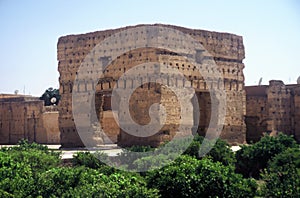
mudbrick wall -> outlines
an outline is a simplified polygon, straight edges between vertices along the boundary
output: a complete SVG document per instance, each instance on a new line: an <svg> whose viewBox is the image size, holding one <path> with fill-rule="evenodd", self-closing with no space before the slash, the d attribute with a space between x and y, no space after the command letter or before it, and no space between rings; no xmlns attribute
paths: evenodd
<svg viewBox="0 0 300 198"><path fill-rule="evenodd" d="M91 94L96 91L94 102L98 117L107 137L95 137L94 140L99 143L118 142L118 144L128 146L135 144L150 145L156 146L163 142L171 139L178 132L177 128L180 120L179 115L180 109L176 97L165 86L154 83L148 83L138 88L130 98L131 114L133 120L140 124L147 124L149 121L149 116L147 110L154 101L164 105L167 113L167 120L163 128L157 134L147 137L135 137L119 129L118 124L114 122L113 113L110 102L112 90L120 76L134 66L148 62L155 61L161 64L178 69L191 83L190 86L195 89L200 109L200 116L198 130L199 133L204 133L207 129L211 113L211 107L210 94L208 91L208 86L219 86L216 84L206 82L196 68L176 53L171 51L148 47L133 50L129 49L127 53L125 53L113 60L104 72L104 76L96 84L90 79L84 79L75 87L73 87L75 78L81 64L94 47L108 37L123 30L129 29L135 27L127 27L111 30L100 31L84 34L63 36L59 38L57 47L58 69L60 76L59 80L60 86L61 99L59 107L59 126L61 134L61 141L62 147L69 147L84 146L78 134L74 121L72 105L72 95L73 91ZM166 25L151 25L172 28L189 35L202 44L204 48L208 51L217 65L217 69L222 75L227 97L225 121L221 135L222 138L233 144L238 143L244 143L246 139L246 126L244 121L244 117L246 112L246 96L244 87L243 62L245 56L242 37L233 34L213 32L202 30L197 30L174 26ZM120 82L117 86L121 87L132 86L135 79L127 79L126 81ZM91 66L94 62L101 61L110 61L109 57L98 57L98 60L90 60ZM144 32L136 32L136 40L140 40L144 39ZM83 106L88 101L84 96L77 106ZM211 68L207 67L205 69L207 73L215 73ZM88 112L82 114L83 118L90 116ZM86 72L94 72L87 65ZM182 81L178 80L176 83L186 86ZM185 115L192 120L194 115ZM119 96L116 100L122 100L123 96ZM119 49L111 48L111 51ZM144 25L134 26L137 27L141 27Z"/></svg>
<svg viewBox="0 0 300 198"><path fill-rule="evenodd" d="M28 96L18 95L0 94L0 144L16 144L19 140L23 139L27 139L31 142L43 143L48 144L60 144L60 138L58 126L58 110L50 107L44 107L44 102L40 100L36 97Z"/></svg>
<svg viewBox="0 0 300 198"><path fill-rule="evenodd" d="M255 86L248 86L245 88L247 97L246 96L247 106L246 112L247 138L247 142L254 141L258 141L262 137L264 133L271 134L275 134L279 132L282 132L289 135L293 135L299 143L300 139L300 93L300 85L298 84L285 85L282 81L276 80L269 81L269 85Z"/></svg>

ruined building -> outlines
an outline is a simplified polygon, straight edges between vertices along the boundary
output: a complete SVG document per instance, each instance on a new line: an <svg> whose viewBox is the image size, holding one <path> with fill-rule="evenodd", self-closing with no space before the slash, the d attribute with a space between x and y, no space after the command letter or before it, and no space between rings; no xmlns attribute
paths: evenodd
<svg viewBox="0 0 300 198"><path fill-rule="evenodd" d="M26 139L32 142L42 143L47 144L60 144L60 133L58 127L58 113L57 108L53 107L45 107L44 102L37 97L28 96L26 95L4 94L0 94L0 144L15 144L22 139Z"/></svg>
<svg viewBox="0 0 300 198"><path fill-rule="evenodd" d="M45 107L42 101L35 97L22 95L0 94L0 144L15 144L21 139L26 139L40 143L53 144L61 143L62 147L90 146L83 141L91 142L91 146L104 143L117 143L122 146L139 145L147 145L156 146L177 136L191 132L191 125L194 132L204 135L208 133L208 128L216 130L221 127L220 137L232 144L237 144L259 140L264 133L275 134L280 131L293 136L300 142L300 77L297 84L284 85L282 81L271 80L269 85L251 86L244 86L243 63L245 55L242 37L232 34L190 29L167 25L140 25L135 26L76 35L70 35L59 38L57 49L58 67L61 99L58 107ZM117 123L116 118L122 121L123 126L132 128L128 116L137 124L144 126L152 122L150 109L155 102L164 107L165 113L160 107L156 109L160 116L155 118L158 124L164 123L159 131L154 134L147 132L146 136L138 136L129 133ZM218 105L222 103L222 93L212 92L212 88L223 89L226 94L225 115L214 107L214 100ZM113 109L114 104L121 104L129 100L129 115L123 110ZM195 94L193 98L189 98L189 92L180 91L184 88L193 88ZM195 51L192 42L184 35L187 35L201 44ZM220 126L215 122L211 127L212 120L219 120L216 117L224 117L224 123ZM146 27L152 27L158 36L151 36ZM160 30L164 28L170 30L167 34L159 35ZM161 46L147 46L156 39ZM191 102L192 110L187 105L183 108L182 101ZM101 45L107 46L104 50L96 46ZM136 130L137 134L143 134L143 130ZM133 91L130 97L125 94L129 91ZM195 58L195 62L191 62L189 57ZM117 94L113 90L120 90ZM83 135L77 131L83 131ZM213 76L219 77L214 80ZM191 53L194 49L195 54ZM121 44L117 45L120 40Z"/></svg>
<svg viewBox="0 0 300 198"><path fill-rule="evenodd" d="M164 105L168 116L165 125L158 133L145 137L136 137L121 130L114 120L111 102L112 90L115 86L125 88L134 84L135 78L127 79L117 83L118 79L129 70L137 65L154 61L166 66L174 68L181 72L190 84L186 85L183 79L171 78L179 86L189 86L195 89L199 105L200 117L197 121L192 115L188 115L192 122L198 122L198 133L204 134L208 128L211 114L211 97L209 89L224 84L227 99L226 104L226 114L223 129L220 137L231 143L244 143L246 138L246 126L244 120L246 109L246 96L244 87L243 62L245 55L242 37L232 34L190 29L181 27L165 25L150 25L154 27L166 27L180 31L190 36L201 44L215 62L217 66L216 70L206 66L202 68L207 74L221 73L223 79L217 83L204 80L202 74L198 72L196 67L174 51L166 49L160 49L146 46L138 49L122 49L114 46L114 42L108 45L111 53L121 50L127 51L111 61L111 57L97 55L98 51L92 51L101 42L119 32L133 28L144 27L143 25L128 27L76 35L71 35L60 37L57 46L59 79L61 98L59 109L59 126L61 134L61 141L62 147L70 147L83 146L74 121L72 102L72 93L82 94L81 100L77 101L77 107L82 109L83 113L80 115L83 119L88 118L92 119L89 111L85 112L86 104L90 102L88 96L95 92L94 103L97 116L107 136L100 141L116 143L127 146L135 144L156 146L165 141L172 139L177 130L180 110L178 102L173 92L156 83L148 83L141 86L134 92L130 99L131 115L134 121L142 125L150 122L148 110L152 103L156 102ZM74 86L75 80L78 75L78 70L90 52L94 53L94 57L89 59L89 63L84 65L86 74L94 72L96 63L111 62L96 84L91 78L83 78ZM135 31L135 40L131 41L133 46L139 41L149 39L144 31ZM91 122L86 128L87 133L94 129ZM123 96L119 95L115 100L122 101ZM159 39L168 39L168 34L164 37ZM140 82L147 81L141 77ZM179 39L175 42L186 42ZM144 70L149 69L145 65ZM100 53L106 54L105 50ZM124 41L127 39L125 35Z"/></svg>
<svg viewBox="0 0 300 198"><path fill-rule="evenodd" d="M246 115L245 119L247 128L247 142L258 141L262 137L264 133L271 134L269 133L283 132L289 135L293 135L298 142L300 142L300 84L294 84L286 85L281 81L275 80L269 81L269 85L251 86L246 86L247 104Z"/></svg>

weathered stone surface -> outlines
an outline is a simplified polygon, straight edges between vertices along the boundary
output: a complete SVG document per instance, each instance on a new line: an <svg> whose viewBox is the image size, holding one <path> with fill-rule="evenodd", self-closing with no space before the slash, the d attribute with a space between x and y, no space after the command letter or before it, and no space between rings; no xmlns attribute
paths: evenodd
<svg viewBox="0 0 300 198"><path fill-rule="evenodd" d="M91 93L96 90L95 103L96 110L102 127L107 130L112 142L116 142L117 138L119 144L128 146L133 144L152 145L157 145L173 137L178 123L178 111L176 114L176 102L171 92L163 91L163 87L150 84L142 87L135 91L138 96L132 96L131 105L136 110L131 110L132 117L138 123L145 124L150 119L144 110L148 108L156 97L159 103L166 107L168 115L168 122L158 134L144 138L140 137L136 138L119 130L117 124L112 122L111 109L110 105L108 101L113 88L116 84L117 79L131 68L139 64L154 61L166 66L176 68L188 79L192 82L192 86L196 91L201 111L198 132L203 134L207 129L211 114L210 99L210 94L208 93L208 86L218 86L218 84L205 82L202 76L195 69L194 65L190 64L180 56L170 51L153 48L143 48L136 50L128 50L128 54L124 54L113 60L104 73L105 77L101 79L97 85L89 79L85 79L75 88L76 92ZM246 99L244 87L243 63L244 55L243 37L231 34L189 29L181 27L165 25L152 25L172 28L179 30L189 35L201 43L204 47L212 56L217 65L217 69L223 76L225 88L227 96L227 101L225 121L221 137L227 140L231 143L245 143L246 127L244 122L244 118L246 110ZM72 94L74 81L80 66L89 52L98 44L106 38L120 31L132 28L132 26L118 29L94 32L85 34L64 36L59 38L57 55L58 61L58 70L60 74L60 90L62 95L59 112L59 125L61 133L61 143L63 147L69 147L84 146L77 132L72 113ZM134 84L134 79L129 79L117 85L122 87ZM143 39L143 33L137 31L136 35L136 40ZM84 104L88 99L82 94L81 103ZM109 59L101 56L98 61L109 61ZM206 73L215 73L206 66ZM182 86L187 86L181 81L175 82ZM89 116L88 113L80 115L84 117ZM87 66L86 71L91 73L91 71ZM91 63L96 60L90 60ZM134 27L141 27L142 25Z"/></svg>
<svg viewBox="0 0 300 198"><path fill-rule="evenodd" d="M58 124L58 113L57 108L49 107L44 107L44 101L40 100L36 97L20 95L4 94L0 94L0 144L16 144L19 140L23 139L27 139L32 142L42 143L49 144L59 144L60 140Z"/></svg>
<svg viewBox="0 0 300 198"><path fill-rule="evenodd" d="M300 101L299 97L300 89L300 84L285 85L282 81L276 80L269 81L269 85L255 86L246 86L247 103L246 108L247 141L258 141L262 137L263 133L271 134L275 134L280 131L289 135L294 135L297 141L300 141L300 107Z"/></svg>
<svg viewBox="0 0 300 198"><path fill-rule="evenodd" d="M38 143L55 144L60 144L60 133L58 125L58 121L59 113L57 107L53 106L48 106L50 107L43 107L43 112L41 116L42 124L41 124L44 131L38 131L37 136L37 141ZM43 140L42 142L42 138L46 138Z"/></svg>

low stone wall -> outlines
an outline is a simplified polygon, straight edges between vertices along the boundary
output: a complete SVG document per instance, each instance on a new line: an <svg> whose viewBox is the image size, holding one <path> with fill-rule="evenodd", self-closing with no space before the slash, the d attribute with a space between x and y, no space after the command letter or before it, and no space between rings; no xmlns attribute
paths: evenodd
<svg viewBox="0 0 300 198"><path fill-rule="evenodd" d="M35 97L30 96L14 95L9 94L8 96L2 94L0 100L0 144L15 144L22 139L27 139L31 142L34 142L48 144L60 144L60 133L58 127L58 114L57 107L44 107L44 102Z"/></svg>

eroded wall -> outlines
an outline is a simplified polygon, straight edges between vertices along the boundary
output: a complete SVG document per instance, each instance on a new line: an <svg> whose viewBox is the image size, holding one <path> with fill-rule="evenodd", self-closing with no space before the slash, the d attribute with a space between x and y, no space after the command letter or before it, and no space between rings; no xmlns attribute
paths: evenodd
<svg viewBox="0 0 300 198"><path fill-rule="evenodd" d="M27 139L31 142L43 143L48 144L60 144L58 125L58 113L57 109L49 113L44 106L44 102L35 97L28 96L8 95L4 95L0 99L0 144L14 144L18 143L22 139Z"/></svg>
<svg viewBox="0 0 300 198"><path fill-rule="evenodd" d="M246 127L244 121L244 117L246 110L246 104L243 69L244 49L242 38L243 37L227 33L212 32L201 30L195 30L174 26L162 25L160 26L174 28L188 34L201 43L204 47L212 56L217 65L217 70L223 75L227 98L226 114L224 128L221 137L227 140L231 143L241 143L245 142L245 133ZM72 113L72 91L75 77L79 67L88 53L98 44L106 38L118 32L132 27L126 27L118 29L102 31L78 35L70 35L59 38L58 45L58 68L60 75L60 89L62 97L60 104L59 125L61 133L61 142L63 147L84 146L77 132ZM200 74L198 74L195 66L188 63L175 53L169 52L165 50L161 50L149 48L133 51L128 50L128 53L122 55L112 62L110 66L104 72L105 76L96 86L91 79L84 79L75 89L79 92L83 92L91 94L96 90L96 92L108 94L114 86L119 77L133 66L147 62L156 61L167 66L176 68L183 73L185 77L191 81L194 88L199 93L207 91L209 86L219 86L204 81ZM100 122L104 125L111 117L109 112L100 107ZM119 135L121 144L132 141L132 143L137 142L124 135ZM144 100L151 95L143 94L134 103L142 105ZM202 119L206 119L210 115L209 111L202 109L203 113ZM165 93L165 97L162 95L160 100L167 105L168 93ZM137 39L143 39L143 32L136 32ZM99 57L99 61L109 61L109 57ZM143 145L153 141L150 137L143 142ZM119 82L121 86L128 86L129 81L125 82ZM81 103L87 102L88 99L82 95ZM163 129L164 135L170 133L169 129ZM214 71L209 68L203 68L208 72L213 73ZM86 73L93 72L91 68L86 68ZM209 108L209 100L204 103L208 103L205 108ZM95 103L101 105L101 102L95 100ZM111 124L113 125L107 128L115 128L115 124ZM205 130L206 126L202 124L201 128ZM98 60L89 60L91 62ZM102 120L107 118L106 122ZM204 123L201 119L200 123Z"/></svg>
<svg viewBox="0 0 300 198"><path fill-rule="evenodd" d="M262 137L264 133L269 134L275 134L279 132L282 132L286 134L295 136L296 140L299 141L299 124L300 120L299 113L299 93L300 85L285 85L282 81L276 80L271 80L269 85L257 86L250 86L246 87L247 102L246 109L247 141L249 142L253 141L256 142Z"/></svg>
<svg viewBox="0 0 300 198"><path fill-rule="evenodd" d="M292 119L291 117L292 130L294 131L293 135L294 135L296 140L299 142L300 142L300 85L298 84L296 85L291 85L290 87L293 100L292 99L292 104L293 104L291 109Z"/></svg>
<svg viewBox="0 0 300 198"><path fill-rule="evenodd" d="M267 126L268 128L268 123L269 119L268 112L269 112L267 102L267 86L253 86L247 87L248 86L245 87L246 93L246 115L245 120L247 129L246 136L247 142L253 141L257 141L262 137L263 133L268 131Z"/></svg>
<svg viewBox="0 0 300 198"><path fill-rule="evenodd" d="M41 116L43 131L41 131L38 133L38 141L39 143L52 144L60 144L60 134L58 125L58 121L59 113L57 109L57 107L50 106L48 107L44 107L45 109ZM42 137L39 138L39 135L40 136Z"/></svg>

